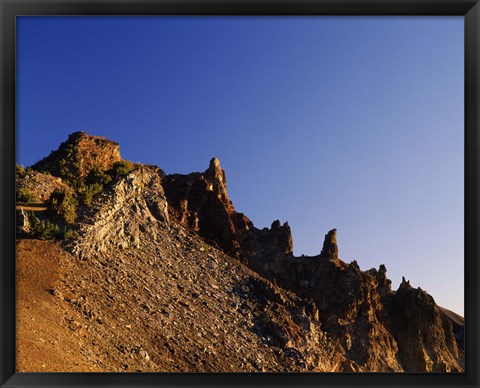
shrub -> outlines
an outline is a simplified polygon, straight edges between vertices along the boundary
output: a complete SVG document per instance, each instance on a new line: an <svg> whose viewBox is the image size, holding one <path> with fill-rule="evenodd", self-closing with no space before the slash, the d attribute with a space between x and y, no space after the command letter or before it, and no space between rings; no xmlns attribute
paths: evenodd
<svg viewBox="0 0 480 388"><path fill-rule="evenodd" d="M122 161L118 162L117 162L113 165L112 172L113 177L118 177L126 174L133 170L135 166L133 163L125 160Z"/></svg>
<svg viewBox="0 0 480 388"><path fill-rule="evenodd" d="M75 230L69 229L65 229L63 232L63 236L62 236L64 240L72 240L78 238L78 234Z"/></svg>
<svg viewBox="0 0 480 388"><path fill-rule="evenodd" d="M20 188L16 193L16 201L20 203L24 203L27 204L35 202L35 196L29 189L25 188Z"/></svg>
<svg viewBox="0 0 480 388"><path fill-rule="evenodd" d="M104 189L102 185L98 183L88 184L81 183L76 185L76 191L78 195L80 202L89 207L92 207L93 197Z"/></svg>
<svg viewBox="0 0 480 388"><path fill-rule="evenodd" d="M72 194L57 189L52 192L47 203L49 213L52 217L55 220L71 224L75 221L78 203Z"/></svg>
<svg viewBox="0 0 480 388"><path fill-rule="evenodd" d="M78 167L78 162L73 160L60 159L58 166L58 170L62 179L69 183L73 183L74 182L78 179L77 175Z"/></svg>
<svg viewBox="0 0 480 388"><path fill-rule="evenodd" d="M19 177L23 177L25 174L25 170L23 166L16 164L16 176Z"/></svg>
<svg viewBox="0 0 480 388"><path fill-rule="evenodd" d="M46 220L43 221L39 220L31 211L28 216L29 221L30 225L30 229L29 236L35 238L46 240L51 240L62 237L59 226Z"/></svg>
<svg viewBox="0 0 480 388"><path fill-rule="evenodd" d="M97 166L96 166L90 170L85 179L85 183L89 185L95 184L99 184L103 186L104 186L110 183L112 179L106 172L102 170Z"/></svg>

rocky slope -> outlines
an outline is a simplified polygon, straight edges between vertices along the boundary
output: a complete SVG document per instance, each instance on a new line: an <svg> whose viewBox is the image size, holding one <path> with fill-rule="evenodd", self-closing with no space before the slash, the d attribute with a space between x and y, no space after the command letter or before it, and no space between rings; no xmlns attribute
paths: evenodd
<svg viewBox="0 0 480 388"><path fill-rule="evenodd" d="M65 241L38 241L19 235L17 250L19 270L18 326L19 333L17 369L27 371L46 370L166 371L463 371L463 319L437 306L430 295L404 280L397 290L392 290L385 266L363 272L355 261L348 264L340 259L335 228L326 234L320 256L295 258L290 227L275 220L270 228L259 229L243 214L237 212L228 197L225 173L215 157L204 173L166 175L157 167L137 165L133 170L117 175L96 194L90 206L79 204L74 223L59 222L59 228L75 230L75 238ZM34 168L71 182L72 176L81 181L94 169L107 172L121 159L117 143L77 132ZM32 262L42 265L39 255L55 257L55 274L50 274L48 290L36 288L22 272ZM55 354L69 348L70 363L41 366L36 358L40 351ZM42 313L46 305L56 318L49 335L59 339L39 341L34 333L47 330ZM43 300L43 307L25 304L30 292ZM28 185L31 178L25 174L18 177L19 185ZM38 212L35 217L48 219L50 212Z"/></svg>
<svg viewBox="0 0 480 388"><path fill-rule="evenodd" d="M58 177L38 172L32 169L28 169L30 170L18 172L21 174L20 179L17 179L17 191L21 193L26 194L30 203L43 203L48 200L53 191L58 190L73 192L73 190Z"/></svg>

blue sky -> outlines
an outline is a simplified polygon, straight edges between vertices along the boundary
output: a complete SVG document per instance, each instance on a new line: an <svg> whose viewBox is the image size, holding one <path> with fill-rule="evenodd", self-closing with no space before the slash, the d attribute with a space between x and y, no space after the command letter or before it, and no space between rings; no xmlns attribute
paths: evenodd
<svg viewBox="0 0 480 388"><path fill-rule="evenodd" d="M439 304L463 315L464 204L463 199L463 17L18 17L17 22L17 161L27 167L48 154L73 131L84 130L90 134L105 136L120 143L123 158L159 166L168 173L206 170L210 157L217 156L226 172L229 194L237 210L249 216L257 227L269 226L273 220L288 221L292 228L295 254L319 254L325 233L337 227L340 255L346 262L356 259L363 270L384 263L396 289L403 276L429 292Z"/></svg>

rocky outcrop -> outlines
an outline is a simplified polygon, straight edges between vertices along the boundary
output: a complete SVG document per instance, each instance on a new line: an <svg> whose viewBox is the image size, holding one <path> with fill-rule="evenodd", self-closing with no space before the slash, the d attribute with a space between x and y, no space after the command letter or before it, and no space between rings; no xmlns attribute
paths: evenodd
<svg viewBox="0 0 480 388"><path fill-rule="evenodd" d="M115 163L121 161L119 144L99 136L91 136L82 131L73 133L68 137L67 141L62 143L57 150L51 152L49 156L41 160L32 166L34 170L42 172L47 172L56 177L71 181L78 179L84 178L94 167L104 171L112 168Z"/></svg>
<svg viewBox="0 0 480 388"><path fill-rule="evenodd" d="M94 257L101 253L105 253L117 248L124 250L133 249L139 249L143 239L150 239L154 244L157 240L158 230L169 222L168 208L161 183L161 169L140 166L118 181L97 199L94 207L81 217L79 228L79 239L74 240L71 250L81 258Z"/></svg>
<svg viewBox="0 0 480 388"><path fill-rule="evenodd" d="M236 226L232 219L233 207L226 194L226 184L225 175L217 159L212 159L209 168L203 173L194 173L187 175L176 174L164 176L163 185L168 202L170 214L181 224L198 233L203 237L214 242L226 252L233 254L238 250L238 242L236 236ZM251 224L249 220L245 220L247 224Z"/></svg>
<svg viewBox="0 0 480 388"><path fill-rule="evenodd" d="M292 254L293 248L291 233L288 224L280 225L280 221L275 221L270 229L255 229L250 219L242 213L236 212L227 192L225 172L221 167L218 158L213 158L210 162L208 169L203 173L194 173L186 175L176 174L165 176L162 182L168 202L170 215L180 223L222 249L227 253L245 262L254 256L260 260L266 257L270 258L279 255Z"/></svg>
<svg viewBox="0 0 480 388"><path fill-rule="evenodd" d="M323 257L330 259L337 259L338 257L338 249L336 235L337 229L332 229L334 230L329 231L325 237L322 250L320 256Z"/></svg>
<svg viewBox="0 0 480 388"><path fill-rule="evenodd" d="M164 184L170 211L181 223L211 241L227 253L238 258L264 277L306 300L311 300L317 310L322 326L330 336L341 344L350 363L344 365L345 370L358 371L457 371L462 369L462 357L458 350L458 341L454 341L453 326L447 319L442 320L438 312L432 310L431 315L418 316L419 311L432 309L427 297L420 298L409 294L410 285L405 281L397 292L391 291L391 282L386 275L385 265L363 272L356 261L348 264L339 258L336 229L330 230L325 236L321 253L313 257L293 257L293 244L289 225L274 221L270 228L257 229L245 215L236 213L227 193L225 174L217 158L211 160L209 168L203 173L167 176ZM395 322L403 322L406 326L400 326ZM408 323L402 315L409 316ZM426 344L422 336L429 339ZM435 359L436 352L441 355Z"/></svg>
<svg viewBox="0 0 480 388"><path fill-rule="evenodd" d="M427 316L412 317L406 327L399 327L395 322L406 322L400 315L407 315L431 308L425 299L405 299L405 290L411 286L405 281L397 292L392 292L385 265L363 272L355 260L350 265L340 260L337 242L337 230L333 229L326 234L320 255L313 257L294 257L291 231L288 223L282 224L277 220L272 223L271 228L257 229L248 218L242 214L236 213L227 193L225 174L217 158L211 160L209 168L203 173L168 176L165 185L171 213L185 225L216 244L227 253L239 258L251 268L271 281L307 300L312 300L318 310L319 318L325 330L342 345L350 362L348 369L354 371L371 370L394 371L413 370L432 371L443 370L454 371L462 369L461 359L451 326L437 314L428 321ZM426 345L419 333L415 334L408 325L411 325L431 339ZM419 319L428 323L423 329L421 324L415 322ZM432 353L444 355L434 360Z"/></svg>
<svg viewBox="0 0 480 388"><path fill-rule="evenodd" d="M391 297L389 301L384 301L387 309L392 332L397 339L399 347L399 359L405 370L418 372L422 371L443 372L456 372L463 371L463 355L454 334L451 322L442 312L428 293L420 288L413 288L404 277L398 289Z"/></svg>
<svg viewBox="0 0 480 388"><path fill-rule="evenodd" d="M412 288L408 281L404 280L397 291L391 291L391 282L386 275L387 271L385 266L381 265L378 270L361 271L356 261L348 264L338 258L338 248L336 242L336 231L332 230L325 237L322 253L314 257L298 257L288 256L280 257L261 268L256 268L262 275L284 288L291 290L306 300L311 300L318 309L320 320L327 333L341 343L346 352L346 357L353 362L348 367L356 371L376 370L389 371L463 371L463 327L458 319L454 321L442 312L434 302L432 297L422 290Z"/></svg>
<svg viewBox="0 0 480 388"><path fill-rule="evenodd" d="M384 264L380 264L378 271L374 268L371 269L365 272L367 273L373 277L377 282L377 290L382 297L391 294L391 280L386 277L387 270Z"/></svg>
<svg viewBox="0 0 480 388"><path fill-rule="evenodd" d="M451 324L460 355L463 357L465 343L464 345L464 338L465 334L464 327L464 318L457 314L445 308L438 306L439 309L442 314L442 319L447 320Z"/></svg>
<svg viewBox="0 0 480 388"><path fill-rule="evenodd" d="M258 272L262 272L270 270L274 271L276 268L276 262L285 258L289 258L293 256L293 241L290 227L287 221L282 225L278 219L272 223L270 228L258 229L252 226L249 231L243 237L241 241L241 258Z"/></svg>

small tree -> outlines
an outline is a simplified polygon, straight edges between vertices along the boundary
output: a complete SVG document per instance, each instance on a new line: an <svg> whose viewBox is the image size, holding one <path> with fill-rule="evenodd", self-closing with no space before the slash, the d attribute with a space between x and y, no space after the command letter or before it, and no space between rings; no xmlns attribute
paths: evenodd
<svg viewBox="0 0 480 388"><path fill-rule="evenodd" d="M62 236L64 240L68 241L69 240L73 240L77 238L78 238L78 234L75 230L69 229L65 229L63 232L63 236Z"/></svg>
<svg viewBox="0 0 480 388"><path fill-rule="evenodd" d="M97 184L104 186L110 183L112 179L108 174L99 167L95 166L90 170L85 179L85 183L88 185Z"/></svg>
<svg viewBox="0 0 480 388"><path fill-rule="evenodd" d="M91 207L93 202L93 197L97 194L102 191L103 187L100 183L87 184L82 183L76 186L76 192L78 193L78 197L80 201L80 202L89 207Z"/></svg>
<svg viewBox="0 0 480 388"><path fill-rule="evenodd" d="M28 234L30 237L37 238L43 240L51 240L62 237L59 226L46 220L41 221L31 212L28 216L29 221L30 225L30 230Z"/></svg>
<svg viewBox="0 0 480 388"><path fill-rule="evenodd" d="M47 203L49 213L52 217L55 220L71 224L75 221L78 204L77 200L74 197L71 193L56 189L52 193Z"/></svg>
<svg viewBox="0 0 480 388"><path fill-rule="evenodd" d="M20 188L16 193L16 201L20 203L24 203L27 204L35 202L35 196L29 189L25 188Z"/></svg>
<svg viewBox="0 0 480 388"><path fill-rule="evenodd" d="M113 165L112 172L113 177L116 178L120 176L124 175L132 171L135 166L133 163L125 160L121 160L123 161L117 162Z"/></svg>

